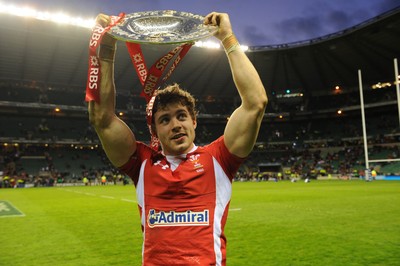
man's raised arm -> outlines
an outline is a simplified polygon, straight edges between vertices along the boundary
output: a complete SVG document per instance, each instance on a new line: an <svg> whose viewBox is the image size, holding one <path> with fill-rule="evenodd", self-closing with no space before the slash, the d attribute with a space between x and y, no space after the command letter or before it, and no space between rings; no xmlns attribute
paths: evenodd
<svg viewBox="0 0 400 266"><path fill-rule="evenodd" d="M222 13L217 13L213 12L206 16L205 20L205 24L215 25L219 26L219 31L214 35L221 41L229 60L234 82L242 101L241 105L233 112L229 119L224 132L225 143L229 151L239 157L245 158L251 152L256 141L265 110L268 101L265 89L257 72L253 65L244 52L240 48L238 41L233 33L228 14Z"/></svg>
<svg viewBox="0 0 400 266"><path fill-rule="evenodd" d="M89 117L90 122L94 127L101 141L104 150L107 156L114 166L118 167L123 165L136 150L136 141L133 133L129 127L120 119L115 115L115 105L116 97L114 79L114 63L116 48L116 40L106 33L103 37L100 45L98 54L101 68L100 75L100 85L99 92L100 98L99 102L90 101L88 105ZM105 28L111 21L109 16L100 13L96 18L96 22Z"/></svg>

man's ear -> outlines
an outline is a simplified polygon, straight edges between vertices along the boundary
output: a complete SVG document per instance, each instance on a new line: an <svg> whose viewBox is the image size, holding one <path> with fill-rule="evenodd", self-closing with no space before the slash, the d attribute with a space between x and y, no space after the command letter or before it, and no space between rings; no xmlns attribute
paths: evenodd
<svg viewBox="0 0 400 266"><path fill-rule="evenodd" d="M196 129L197 125L197 120L193 120L194 129Z"/></svg>

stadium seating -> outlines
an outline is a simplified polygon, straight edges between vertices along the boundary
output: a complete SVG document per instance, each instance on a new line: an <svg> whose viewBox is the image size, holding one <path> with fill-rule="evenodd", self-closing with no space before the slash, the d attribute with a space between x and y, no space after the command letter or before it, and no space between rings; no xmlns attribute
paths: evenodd
<svg viewBox="0 0 400 266"><path fill-rule="evenodd" d="M246 163L252 165L268 162L279 162L285 167L301 169L307 164L307 169L318 167L328 168L336 172L363 168L362 131L361 118L357 100L348 101L355 95L331 95L312 99L305 112L289 112L282 118L267 116L262 124L256 147ZM20 142L24 145L49 145L32 159L28 148L26 157L18 161L17 171L26 171L33 175L39 174L40 169L49 165L42 153L47 152L52 159L52 167L67 178L80 177L83 172L92 170L101 171L116 171L109 163L99 145L98 138L90 125L85 110L78 115L59 115L52 113L45 115L26 112L15 112L10 115L0 117L0 134L1 142ZM388 92L369 91L367 99L370 107L366 108L369 143L375 145L394 144L387 149L371 148L370 158L375 159L398 156L398 118L392 96L388 97ZM200 113L197 134L198 144L205 144L221 135L228 115L232 108L232 101L226 100L217 104L199 100ZM117 95L118 108L125 113L122 117L133 130L138 140L149 142L148 128L144 120L144 100L138 96ZM49 105L59 105L68 107L79 106L83 111L86 107L83 98L83 94L65 90L50 89L46 91L46 97L42 97L42 109ZM0 101L19 103L38 103L40 95L44 95L43 90L33 88L15 87L0 95ZM381 172L398 172L399 163L382 163ZM347 111L341 116L334 111L344 106L349 107L355 106L354 110ZM357 146L354 157L349 157L345 150ZM284 109L286 105L280 105L283 112L290 111ZM383 103L377 107L370 104Z"/></svg>

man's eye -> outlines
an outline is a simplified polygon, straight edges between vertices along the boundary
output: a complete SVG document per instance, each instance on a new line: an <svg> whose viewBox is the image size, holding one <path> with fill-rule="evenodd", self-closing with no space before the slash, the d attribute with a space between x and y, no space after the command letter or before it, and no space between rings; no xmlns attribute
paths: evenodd
<svg viewBox="0 0 400 266"><path fill-rule="evenodd" d="M182 113L183 114L179 114L178 117L179 120L185 120L187 116L186 114Z"/></svg>
<svg viewBox="0 0 400 266"><path fill-rule="evenodd" d="M169 119L165 117L166 118L162 118L160 121L161 124L165 124L169 122Z"/></svg>

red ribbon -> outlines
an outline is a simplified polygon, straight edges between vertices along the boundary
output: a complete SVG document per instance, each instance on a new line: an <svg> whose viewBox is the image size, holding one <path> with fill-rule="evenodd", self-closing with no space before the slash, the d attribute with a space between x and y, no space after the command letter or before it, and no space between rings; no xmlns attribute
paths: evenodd
<svg viewBox="0 0 400 266"><path fill-rule="evenodd" d="M153 149L158 150L160 146L160 142L151 128L152 118L153 113L152 110L156 95L157 88L168 79L187 53L193 44L194 43L185 43L176 47L156 61L148 71L140 44L128 42L126 44L133 64L143 88L142 89L141 96L145 98L147 103L146 114L147 125L151 135L151 142L150 144ZM172 60L174 60L168 71L163 78L161 78L163 74Z"/></svg>
<svg viewBox="0 0 400 266"><path fill-rule="evenodd" d="M152 116L152 111L157 88L168 79L187 53L193 44L194 43L185 43L176 47L156 61L148 71L140 44L131 42L126 42L126 44L130 57L140 81L142 85L142 89L141 96L145 98L147 103L146 114L147 125L148 125L151 135L151 145L155 150L159 150L159 141L155 135L151 128ZM100 102L100 95L99 91L100 87L100 77L101 69L99 59L96 52L105 33L123 19L125 14L120 12L119 16L111 16L111 22L107 27L103 28L100 24L96 24L93 29L89 44L89 60L88 77L87 81L85 101L93 101ZM171 64L167 73L162 77L167 68Z"/></svg>
<svg viewBox="0 0 400 266"><path fill-rule="evenodd" d="M167 80L187 53L193 44L191 43L185 43L178 46L174 48L169 52L165 55L158 59L152 66L149 70L147 69L144 57L141 48L140 44L136 43L128 42L126 44L133 64L140 81L143 87L142 91L141 96L145 98L147 103L148 103L153 95L154 91L163 83ZM170 63L173 58L174 60L168 71L165 76L161 80L161 77Z"/></svg>
<svg viewBox="0 0 400 266"><path fill-rule="evenodd" d="M100 24L96 24L92 31L92 33L89 44L89 57L88 64L89 62L88 72L88 76L86 88L86 92L85 101L95 101L98 103L100 100L99 94L100 84L100 78L101 68L98 55L97 57L97 49L100 44L102 39L104 35L109 29L117 24L125 15L124 13L120 13L119 16L111 16L111 22L108 26L104 28Z"/></svg>
<svg viewBox="0 0 400 266"><path fill-rule="evenodd" d="M153 107L157 94L157 90L155 90L152 97L151 98L148 103L146 109L146 120L147 124L151 137L150 141L150 145L154 150L158 151L160 147L160 142L155 133L152 129L152 119Z"/></svg>

